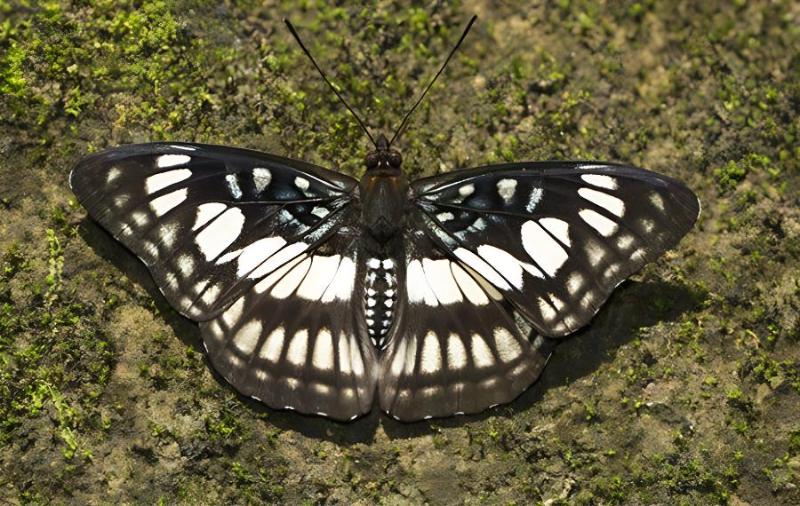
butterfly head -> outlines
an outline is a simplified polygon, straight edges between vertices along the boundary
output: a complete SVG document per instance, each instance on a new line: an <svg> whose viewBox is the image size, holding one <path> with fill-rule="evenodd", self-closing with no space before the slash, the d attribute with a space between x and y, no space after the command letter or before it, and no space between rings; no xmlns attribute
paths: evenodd
<svg viewBox="0 0 800 506"><path fill-rule="evenodd" d="M366 156L366 165L368 170L379 169L389 169L400 170L402 162L402 157L400 153L390 147L388 139L381 133L376 140L376 150L369 152Z"/></svg>

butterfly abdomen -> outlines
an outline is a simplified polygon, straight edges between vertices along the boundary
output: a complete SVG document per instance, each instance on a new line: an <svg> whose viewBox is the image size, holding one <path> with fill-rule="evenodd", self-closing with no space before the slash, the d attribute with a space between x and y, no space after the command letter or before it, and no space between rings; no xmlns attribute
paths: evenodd
<svg viewBox="0 0 800 506"><path fill-rule="evenodd" d="M396 309L398 297L397 260L391 255L379 255L367 258L366 265L364 299L364 312L368 335L373 345L380 350L385 348L390 330L396 318Z"/></svg>

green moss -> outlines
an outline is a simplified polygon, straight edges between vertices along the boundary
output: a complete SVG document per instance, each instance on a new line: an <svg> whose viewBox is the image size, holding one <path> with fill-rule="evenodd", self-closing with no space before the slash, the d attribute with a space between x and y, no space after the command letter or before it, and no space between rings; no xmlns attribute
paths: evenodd
<svg viewBox="0 0 800 506"><path fill-rule="evenodd" d="M800 428L794 430L790 433L789 438L788 451L790 455L800 455Z"/></svg>
<svg viewBox="0 0 800 506"><path fill-rule="evenodd" d="M761 382L768 384L773 388L777 388L785 383L789 385L800 395L800 364L794 360L778 360L764 352L756 352L749 358L745 367L748 371L752 371L756 379Z"/></svg>
<svg viewBox="0 0 800 506"><path fill-rule="evenodd" d="M92 458L92 452L83 441L82 431L93 430L93 418L99 397L108 381L113 354L106 339L94 331L98 321L91 321L87 307L75 300L75 294L64 287L63 272L64 266L63 241L69 240L52 229L47 229L45 243L47 270L43 280L28 280L26 289L33 302L23 307L17 306L11 298L11 288L20 277L26 277L36 260L23 256L18 247L13 246L4 254L0 291L2 306L0 313L0 353L3 365L0 375L0 390L3 394L0 403L0 440L6 444L13 441L20 427L49 415L54 423L47 429L61 440L63 457L69 461L78 454L87 460Z"/></svg>
<svg viewBox="0 0 800 506"><path fill-rule="evenodd" d="M26 54L25 50L13 41L6 51L4 56L0 61L0 93L7 94L16 97L24 97L26 89L26 81L23 74L22 65L26 58Z"/></svg>
<svg viewBox="0 0 800 506"><path fill-rule="evenodd" d="M714 174L717 179L718 184L721 191L733 190L750 172L757 170L768 170L770 174L774 174L774 169L770 169L772 163L769 157L756 153L752 153L740 160L736 161L729 161L725 165L714 170Z"/></svg>
<svg viewBox="0 0 800 506"><path fill-rule="evenodd" d="M205 421L206 430L212 440L216 440L226 442L236 442L241 436L241 427L236 418L233 412L227 409L225 409L213 416L207 417Z"/></svg>

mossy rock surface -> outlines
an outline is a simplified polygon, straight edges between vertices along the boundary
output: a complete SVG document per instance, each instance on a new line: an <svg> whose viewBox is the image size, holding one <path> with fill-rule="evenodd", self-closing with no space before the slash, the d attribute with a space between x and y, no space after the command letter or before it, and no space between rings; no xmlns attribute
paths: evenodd
<svg viewBox="0 0 800 506"><path fill-rule="evenodd" d="M594 504L800 504L800 10L796 1L608 1L393 3L332 7L326 2L0 1L0 503L91 503ZM704 210L696 227L677 248L621 286L590 326L560 344L540 381L512 404L475 416L404 425L376 413L348 425L271 410L240 397L213 373L204 356L197 327L168 308L141 264L88 219L68 189L67 174L79 157L116 144L157 140L181 140L235 145L274 152L360 175L368 142L295 45L281 20L290 16L323 66L373 129L391 130L425 84L473 12L481 17L456 58L415 116L399 146L413 177L504 160L588 158L629 162L684 180L700 197Z"/></svg>

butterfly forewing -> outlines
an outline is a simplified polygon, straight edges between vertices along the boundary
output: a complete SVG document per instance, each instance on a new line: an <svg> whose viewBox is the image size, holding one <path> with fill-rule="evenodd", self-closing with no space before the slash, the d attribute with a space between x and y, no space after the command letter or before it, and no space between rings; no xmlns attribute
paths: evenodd
<svg viewBox="0 0 800 506"><path fill-rule="evenodd" d="M566 336L589 322L616 285L679 241L695 222L700 206L692 192L679 182L641 169L619 165L573 162L532 162L479 168L420 180L412 184L417 207L430 237L454 259L477 272L489 282L545 336Z"/></svg>
<svg viewBox="0 0 800 506"><path fill-rule="evenodd" d="M77 165L69 178L73 191L94 218L145 262L159 287L171 304L186 316L196 320L207 320L226 307L259 280L303 252L312 250L341 226L343 212L351 198L356 182L350 178L307 164L247 150L182 143L157 143L127 146L88 157Z"/></svg>

